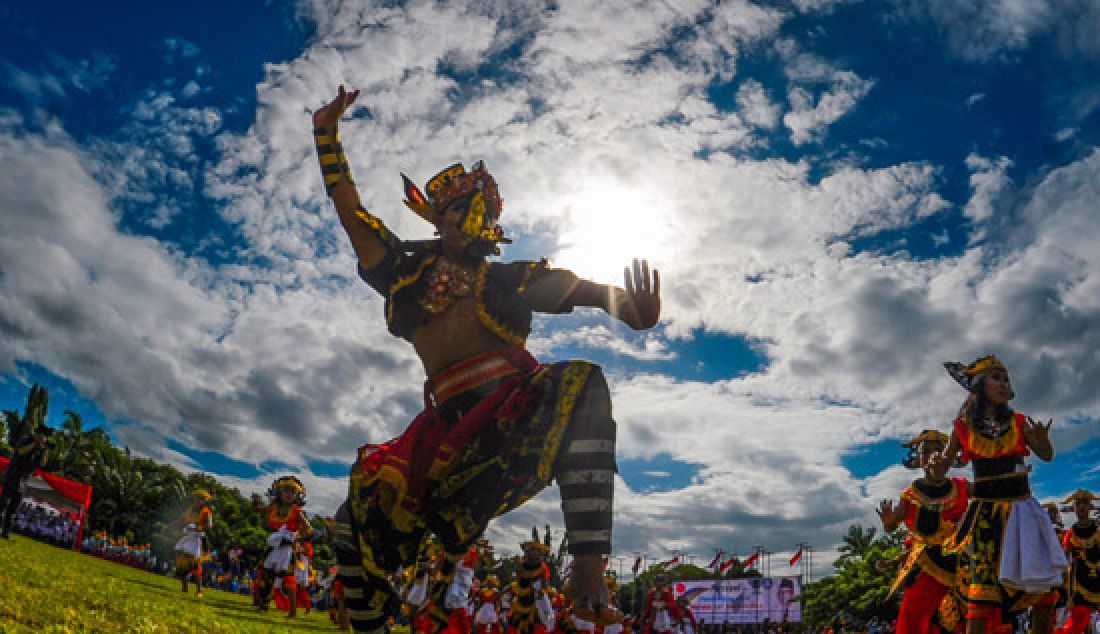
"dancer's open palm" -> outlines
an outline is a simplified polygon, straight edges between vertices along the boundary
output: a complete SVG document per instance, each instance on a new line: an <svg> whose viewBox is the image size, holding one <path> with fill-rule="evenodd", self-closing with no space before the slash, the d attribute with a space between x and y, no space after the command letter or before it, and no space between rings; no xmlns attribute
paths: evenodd
<svg viewBox="0 0 1100 634"><path fill-rule="evenodd" d="M330 128L338 124L340 119L346 110L357 98L360 91L347 92L343 85L339 85L338 95L330 102L315 112L313 116L313 123L316 128Z"/></svg>
<svg viewBox="0 0 1100 634"><path fill-rule="evenodd" d="M634 259L631 267L624 268L624 286L628 300L620 313L620 317L632 328L636 330L643 330L653 327L659 319L661 306L660 295L660 281L659 272L655 269L650 273L648 261L643 259Z"/></svg>

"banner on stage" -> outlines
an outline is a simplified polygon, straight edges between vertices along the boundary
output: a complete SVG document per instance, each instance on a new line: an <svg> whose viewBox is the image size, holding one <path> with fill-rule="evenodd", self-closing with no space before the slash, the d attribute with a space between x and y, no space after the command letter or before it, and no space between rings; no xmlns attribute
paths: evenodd
<svg viewBox="0 0 1100 634"><path fill-rule="evenodd" d="M678 581L673 584L676 596L686 594L693 595L690 606L697 620L710 624L726 623L739 624L762 623L766 621L773 623L801 623L801 602L793 599L801 594L801 576L756 578L690 581Z"/></svg>

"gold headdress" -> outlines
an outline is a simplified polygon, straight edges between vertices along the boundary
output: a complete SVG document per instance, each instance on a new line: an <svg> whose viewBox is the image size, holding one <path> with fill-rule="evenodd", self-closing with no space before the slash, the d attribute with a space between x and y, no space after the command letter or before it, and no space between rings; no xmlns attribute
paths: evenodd
<svg viewBox="0 0 1100 634"><path fill-rule="evenodd" d="M1007 369L996 355L989 355L978 359L967 365L957 362L945 362L944 365L949 374L962 386L973 393L980 378L990 371L999 370L1007 373Z"/></svg>
<svg viewBox="0 0 1100 634"><path fill-rule="evenodd" d="M425 186L426 194L421 191L406 175L402 174L407 206L415 213L432 224L437 224L440 214L457 203L464 208L459 230L468 242L480 241L492 245L491 252L499 255L498 243L510 243L511 239L505 238L497 223L502 212L502 203L495 180L479 160L468 173L460 162L443 170L431 178Z"/></svg>
<svg viewBox="0 0 1100 634"><path fill-rule="evenodd" d="M1079 501L1086 501L1093 504L1097 498L1094 494L1084 489L1078 489L1068 496L1061 504L1072 505Z"/></svg>
<svg viewBox="0 0 1100 634"><path fill-rule="evenodd" d="M292 490L296 495L295 504L300 506L305 504L305 500L306 494L304 486L298 478L289 475L277 478L270 487L268 494L272 500L278 500L280 491L285 490Z"/></svg>
<svg viewBox="0 0 1100 634"><path fill-rule="evenodd" d="M919 456L922 446L929 443L939 444L945 447L951 438L946 434L937 430L929 429L925 429L918 435L906 442L902 443L902 447L908 448L908 453L906 457L903 461L903 465L909 468L915 469L920 467L920 458Z"/></svg>
<svg viewBox="0 0 1100 634"><path fill-rule="evenodd" d="M209 503L213 500L213 496L208 490L201 488L191 491L190 496L195 500L204 503Z"/></svg>
<svg viewBox="0 0 1100 634"><path fill-rule="evenodd" d="M925 429L918 435L905 443L902 444L903 447L915 447L928 442L947 444L950 439L948 435L937 430Z"/></svg>

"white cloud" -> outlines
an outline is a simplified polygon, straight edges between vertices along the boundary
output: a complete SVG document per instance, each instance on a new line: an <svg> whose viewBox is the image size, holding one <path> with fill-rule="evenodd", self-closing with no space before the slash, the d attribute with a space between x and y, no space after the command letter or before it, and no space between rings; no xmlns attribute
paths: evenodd
<svg viewBox="0 0 1100 634"><path fill-rule="evenodd" d="M966 159L966 166L971 171L970 184L972 195L962 212L973 222L979 224L990 220L994 215L999 196L1011 187L1012 183L1007 173L1014 163L1008 158L1004 156L991 159L971 153ZM984 231L980 228L971 238L975 240L984 237Z"/></svg>
<svg viewBox="0 0 1100 634"><path fill-rule="evenodd" d="M751 79L743 82L737 91L736 100L744 119L751 124L767 129L773 129L778 125L781 108L777 103L772 102L766 90L760 82Z"/></svg>
<svg viewBox="0 0 1100 634"><path fill-rule="evenodd" d="M266 68L254 124L242 135L221 130L218 110L153 90L133 106L137 121L112 138L80 147L59 128L28 134L15 114L0 117L0 271L0 363L11 372L17 359L31 359L70 380L110 416L140 422L116 427L117 436L143 452L194 469L194 463L163 447L164 437L254 463L275 458L302 470L308 459L351 461L355 445L396 435L420 406L422 371L410 347L386 333L380 300L354 278L354 261L321 187L309 134L309 112L343 83L364 91L341 133L366 204L404 238L428 237L431 227L402 209L399 171L421 180L455 160L485 159L504 190L506 226L527 238L511 250L554 258L563 247L561 219L569 208L581 232L606 209L629 199L628 219L660 237L667 337L689 337L693 329L751 337L768 356L767 366L747 377L704 384L659 375L611 376L622 457L645 458L659 453L704 466L685 490L644 494L619 481L618 549L696 549L763 543L777 551L805 539L835 540L851 521L873 522L873 501L895 493L908 475L894 468L863 481L852 479L840 458L854 447L946 422L963 397L938 364L997 351L1012 368L1023 410L1063 418L1100 414L1091 384L1100 315L1094 212L1100 160L1095 153L1044 174L1025 190L1005 178L1006 159L971 157L973 196L963 209L988 236L959 255L927 261L855 250L850 241L906 227L949 208L939 193L940 166L914 161L879 167L833 166L825 175L811 175L811 162L746 158L740 150L756 142L751 128L777 126L779 110L758 83L742 82L737 112L723 112L707 100L707 85L734 76L742 46L771 44L785 15L746 3L724 3L711 16L700 2L646 7L625 2L601 4L597 16L568 6L555 11L519 7L505 19L491 7L457 8L415 3L405 11L345 3L315 6L318 35L298 58ZM782 120L795 143L810 144L865 97L873 82L778 41L792 105ZM155 227L179 218L167 202L142 199L157 185L210 197L235 235L208 237L231 261L215 265L174 245L119 230L120 217ZM562 331L548 318L531 342L548 359L561 346L596 346L642 360L673 360L671 341L657 333L633 345L601 325ZM559 520L552 489L492 526L493 539L516 542L532 525ZM332 510L345 482L319 477L309 482L314 508ZM515 44L523 51L496 72L477 63ZM215 164L194 164L198 139L218 146ZM1096 431L1059 425L1056 437L1085 443ZM241 486L265 487L268 473ZM670 43L673 26L690 33Z"/></svg>
<svg viewBox="0 0 1100 634"><path fill-rule="evenodd" d="M964 59L979 62L1001 59L1028 48L1039 38L1049 38L1063 57L1095 59L1100 52L1094 35L1100 25L1100 7L1089 0L922 0L915 2L896 2L900 14L912 19L930 22L943 37L950 51Z"/></svg>

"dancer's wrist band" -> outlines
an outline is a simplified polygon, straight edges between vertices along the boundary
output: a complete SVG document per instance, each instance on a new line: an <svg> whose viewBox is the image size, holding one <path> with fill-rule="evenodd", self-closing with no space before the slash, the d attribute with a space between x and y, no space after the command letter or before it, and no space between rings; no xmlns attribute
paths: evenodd
<svg viewBox="0 0 1100 634"><path fill-rule="evenodd" d="M326 190L329 195L340 183L345 182L351 185L355 185L340 139L338 129L334 128L314 128L314 137L320 166Z"/></svg>

